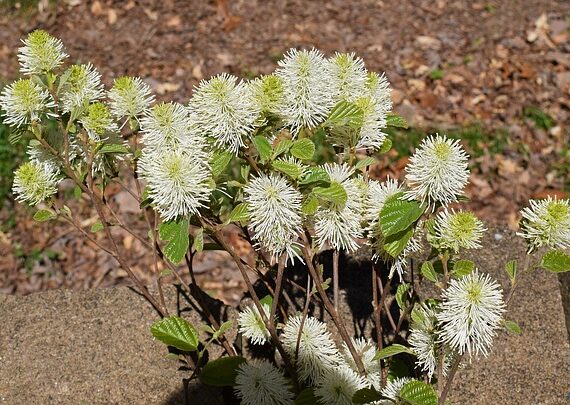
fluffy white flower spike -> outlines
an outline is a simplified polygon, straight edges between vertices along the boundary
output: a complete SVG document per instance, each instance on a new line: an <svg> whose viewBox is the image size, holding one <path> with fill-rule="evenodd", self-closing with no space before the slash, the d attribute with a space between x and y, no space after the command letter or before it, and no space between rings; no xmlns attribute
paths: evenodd
<svg viewBox="0 0 570 405"><path fill-rule="evenodd" d="M105 104L97 102L89 105L85 114L79 121L83 126L92 140L97 142L106 139L106 134L117 131L118 128L108 108Z"/></svg>
<svg viewBox="0 0 570 405"><path fill-rule="evenodd" d="M279 113L284 119L293 134L297 134L302 127L313 128L324 121L334 104L333 97L327 77L328 62L319 51L314 49L310 51L291 49L279 63L279 67L274 74L282 80L285 101L281 106Z"/></svg>
<svg viewBox="0 0 570 405"><path fill-rule="evenodd" d="M413 381L413 379L406 377L398 378L388 381L385 387L381 390L381 394L386 397L391 399L389 400L383 400L379 401L379 405L393 405L399 401L398 397L402 388L409 382Z"/></svg>
<svg viewBox="0 0 570 405"><path fill-rule="evenodd" d="M255 79L249 83L251 88L254 103L256 103L258 109L263 112L267 112L277 114L280 109L283 108L283 84L281 79L273 74L260 77Z"/></svg>
<svg viewBox="0 0 570 405"><path fill-rule="evenodd" d="M154 100L150 86L144 82L140 77L130 77L124 76L115 80L112 88L108 93L110 109L115 117L120 118L126 117L131 118L135 118L142 114L147 109Z"/></svg>
<svg viewBox="0 0 570 405"><path fill-rule="evenodd" d="M457 201L457 196L461 194L468 181L469 174L468 165L468 157L458 140L449 139L444 136L437 135L425 138L411 158L406 170L406 180L410 191L406 192L406 197L430 204L439 202L445 205Z"/></svg>
<svg viewBox="0 0 570 405"><path fill-rule="evenodd" d="M240 311L238 318L239 331L250 340L252 344L261 345L265 344L270 338L270 334L256 306L254 305L249 305L242 311ZM262 304L263 309L266 316L268 319L270 316L270 308L268 304Z"/></svg>
<svg viewBox="0 0 570 405"><path fill-rule="evenodd" d="M13 186L12 190L18 201L27 203L30 205L35 205L45 200L57 192L58 177L56 171L52 166L45 164L33 162L26 162L19 167L15 172Z"/></svg>
<svg viewBox="0 0 570 405"><path fill-rule="evenodd" d="M367 386L366 381L356 372L345 364L329 369L322 375L314 392L316 397L320 398L319 403L329 405L353 405L352 398L355 392Z"/></svg>
<svg viewBox="0 0 570 405"><path fill-rule="evenodd" d="M355 251L359 246L355 239L362 238L363 234L363 230L360 223L364 209L364 197L360 182L356 179L349 178L353 174L353 170L347 164L325 164L324 167L332 182L337 182L343 187L347 195L346 203L342 206L337 206L335 203L328 207L320 207L315 214L315 229L317 242L322 249L327 243L337 250L345 250L349 252Z"/></svg>
<svg viewBox="0 0 570 405"><path fill-rule="evenodd" d="M183 151L169 150L144 151L139 163L139 172L146 181L150 191L149 195L152 199L163 220L168 221L178 217L197 213L199 208L207 202L211 193L210 178L210 170L206 163Z"/></svg>
<svg viewBox="0 0 570 405"><path fill-rule="evenodd" d="M387 124L387 113L392 110L391 89L388 80L384 74L380 75L374 72L370 72L367 77L366 86L367 91L364 97L359 98L355 102L363 111L363 124L360 131L359 141L356 146L357 149L366 149L377 150L382 146L386 139L386 135L383 131Z"/></svg>
<svg viewBox="0 0 570 405"><path fill-rule="evenodd" d="M291 389L289 381L285 378L281 371L274 366L267 360L260 360L256 361L243 363L238 367L234 390L242 405L293 405L294 401L294 395Z"/></svg>
<svg viewBox="0 0 570 405"><path fill-rule="evenodd" d="M20 79L5 87L0 97L0 106L5 112L4 122L9 125L20 127L40 118L41 114L46 113L49 115L55 115L46 110L56 107L56 105L48 91L30 79Z"/></svg>
<svg viewBox="0 0 570 405"><path fill-rule="evenodd" d="M367 72L363 60L352 53L337 53L334 57L329 59L329 72L332 91L336 100L354 101L363 96L366 90Z"/></svg>
<svg viewBox="0 0 570 405"><path fill-rule="evenodd" d="M197 131L205 136L214 138L216 145L237 154L239 148L244 146L244 140L251 132L260 112L258 106L254 103L250 87L244 82L238 82L237 77L224 73L206 81L202 81L196 89L189 105L192 121Z"/></svg>
<svg viewBox="0 0 570 405"><path fill-rule="evenodd" d="M352 338L353 345L364 366L365 374L365 380L368 386L372 386L379 391L381 387L381 372L380 361L374 359L376 353L377 347L374 342L370 339L361 338L357 339ZM357 373L358 369L354 360L346 343L343 343L343 347L342 354L345 362L353 371Z"/></svg>
<svg viewBox="0 0 570 405"><path fill-rule="evenodd" d="M503 302L501 287L487 275L480 274L476 270L470 274L459 279L451 280L449 287L442 292L443 301L436 316L441 325L440 341L448 345L454 350L462 354L466 352L470 355L481 353L486 356L491 346L492 340L501 321L505 306Z"/></svg>
<svg viewBox="0 0 570 405"><path fill-rule="evenodd" d="M68 113L76 109L82 109L86 104L97 100L101 98L103 94L103 86L101 82L101 77L98 71L90 63L86 65L74 65L68 68L64 74L67 78L62 85L60 98L63 112Z"/></svg>
<svg viewBox="0 0 570 405"><path fill-rule="evenodd" d="M471 249L481 248L480 241L486 229L483 224L472 212L466 211L462 211L456 212L452 210L450 212L446 209L438 214L435 220L435 226L434 226L436 242L440 247L453 250L457 253L460 248Z"/></svg>
<svg viewBox="0 0 570 405"><path fill-rule="evenodd" d="M21 66L21 72L25 74L42 74L53 70L59 66L67 56L64 52L61 40L53 37L43 30L36 30L29 34L26 39L22 41L24 45L19 50L18 58Z"/></svg>
<svg viewBox="0 0 570 405"><path fill-rule="evenodd" d="M307 380L311 383L315 383L326 371L335 368L342 360L337 348L330 335L325 324L313 317L308 316L303 324L299 346L298 355L296 350L297 346L297 339L301 327L302 315L296 315L289 318L284 328L282 336L283 345L288 355L295 361L300 379L303 381Z"/></svg>
<svg viewBox="0 0 570 405"><path fill-rule="evenodd" d="M282 176L275 174L267 175L262 173L260 176L252 179L244 189L245 193L244 201L248 203L251 225L254 235L254 239L273 256L277 256L284 252L287 254L287 258L292 260L299 255L296 248L298 235L302 229L301 205L302 195Z"/></svg>
<svg viewBox="0 0 570 405"><path fill-rule="evenodd" d="M543 246L558 248L566 248L570 246L570 200L551 198L550 195L547 199L541 200L529 200L530 207L525 208L521 211L522 217L521 226L521 230L518 234L527 240L529 253Z"/></svg>
<svg viewBox="0 0 570 405"><path fill-rule="evenodd" d="M429 379L431 379L435 372L437 366L437 362L439 346L437 340L437 322L436 313L434 309L422 304L417 310L417 314L410 331L410 335L408 340L411 347L415 352L417 356L416 365L427 373ZM448 361L445 364L444 375L447 369Z"/></svg>
<svg viewBox="0 0 570 405"><path fill-rule="evenodd" d="M155 148L160 150L165 149L185 149L193 143L195 137L191 135L190 128L190 119L188 111L183 105L173 102L167 103L160 103L153 106L147 111L140 121L143 134L143 142L146 147Z"/></svg>

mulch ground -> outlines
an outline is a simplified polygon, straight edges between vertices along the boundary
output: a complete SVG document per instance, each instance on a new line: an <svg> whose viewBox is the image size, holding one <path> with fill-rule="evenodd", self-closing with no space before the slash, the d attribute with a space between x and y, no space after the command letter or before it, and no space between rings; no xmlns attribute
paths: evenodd
<svg viewBox="0 0 570 405"><path fill-rule="evenodd" d="M6 81L18 75L16 52L20 39L35 28L42 28L63 39L72 62L92 62L101 72L106 84L123 74L143 76L160 98L187 102L193 87L202 79L224 71L246 78L271 72L282 54L292 47L316 47L328 53L354 51L363 58L370 70L385 71L393 86L394 108L415 127L443 129L476 123L492 133L499 129L506 135L499 154L493 152L493 139L481 139L468 192L471 206L484 220L516 227L518 211L529 198L550 195L566 196L569 184L570 104L570 4L567 0L467 1L333 1L181 1L99 1L65 0L39 12L7 8L0 17L0 80ZM0 292L23 294L50 288L64 287L80 289L126 282L124 273L111 258L98 252L63 225L33 223L25 208L5 203L0 220L14 223L0 233ZM200 259L201 282L215 295L233 301L242 287L223 254L211 253ZM143 247L128 234L118 235L138 272L148 277L150 264ZM386 160L390 167L376 172L380 175L389 173L400 178L406 159L392 153ZM126 196L117 192L116 203L125 217L138 219ZM95 213L86 203L76 202L73 208L82 213L87 225ZM407 140L395 137L394 144Z"/></svg>

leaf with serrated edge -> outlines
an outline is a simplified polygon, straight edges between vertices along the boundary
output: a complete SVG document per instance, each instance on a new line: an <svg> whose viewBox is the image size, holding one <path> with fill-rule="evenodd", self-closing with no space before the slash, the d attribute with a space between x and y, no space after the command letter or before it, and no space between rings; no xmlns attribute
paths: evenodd
<svg viewBox="0 0 570 405"><path fill-rule="evenodd" d="M473 271L475 267L475 263L473 261L467 260L459 260L454 264L453 269L453 274L460 277L468 275Z"/></svg>
<svg viewBox="0 0 570 405"><path fill-rule="evenodd" d="M355 104L347 101L341 101L334 106L325 123L326 126L333 127L338 127L347 126L351 128L359 128L362 126L364 114L362 109Z"/></svg>
<svg viewBox="0 0 570 405"><path fill-rule="evenodd" d="M170 316L154 323L151 327L151 332L155 338L169 346L172 346L180 350L190 352L196 350L198 345L198 334L192 325L184 319L177 316Z"/></svg>
<svg viewBox="0 0 570 405"><path fill-rule="evenodd" d="M438 405L438 398L434 388L430 385L420 381L410 381L403 386L400 391L398 396L405 401L406 404L413 405Z"/></svg>
<svg viewBox="0 0 570 405"><path fill-rule="evenodd" d="M264 163L270 159L272 154L272 149L271 145L266 137L259 135L253 138L253 143L255 147L258 152L261 162Z"/></svg>
<svg viewBox="0 0 570 405"><path fill-rule="evenodd" d="M384 240L383 248L392 258L397 258L404 249L413 235L413 229L410 227L409 229L401 231L401 232L391 235Z"/></svg>
<svg viewBox="0 0 570 405"><path fill-rule="evenodd" d="M294 163L281 160L277 160L272 163L272 167L276 170L282 173L295 180L302 176L302 167Z"/></svg>
<svg viewBox="0 0 570 405"><path fill-rule="evenodd" d="M213 177L218 177L225 169L232 159L234 155L232 153L225 151L220 151L216 153L215 152L210 162L210 166Z"/></svg>
<svg viewBox="0 0 570 405"><path fill-rule="evenodd" d="M356 163L355 168L356 170L360 169L365 168L378 162L377 161L375 158L369 156L362 159L360 160Z"/></svg>
<svg viewBox="0 0 570 405"><path fill-rule="evenodd" d="M406 353L410 354L415 355L415 352L411 349L407 347L400 344L394 344L384 348L378 351L377 352L374 357L374 360L380 360L402 353Z"/></svg>
<svg viewBox="0 0 570 405"><path fill-rule="evenodd" d="M405 119L399 115L394 113L389 113L386 120L387 126L391 126L394 127L407 129L408 125Z"/></svg>
<svg viewBox="0 0 570 405"><path fill-rule="evenodd" d="M303 160L307 160L312 158L315 152L315 144L309 139L305 138L303 139L295 140L290 150L291 155L299 159Z"/></svg>
<svg viewBox="0 0 570 405"><path fill-rule="evenodd" d="M312 167L308 168L305 174L299 183L300 184L307 184L321 182L330 183L331 179L325 170L321 167Z"/></svg>
<svg viewBox="0 0 570 405"><path fill-rule="evenodd" d="M183 259L189 248L189 239L188 235L189 225L189 221L187 217L184 218L160 224L159 233L161 239L168 242L163 251L166 257L173 263L179 263Z"/></svg>
<svg viewBox="0 0 570 405"><path fill-rule="evenodd" d="M427 279L435 283L438 281L437 274L432 263L430 262L424 262L421 267L421 274Z"/></svg>
<svg viewBox="0 0 570 405"><path fill-rule="evenodd" d="M329 187L315 187L312 193L322 199L332 202L337 205L342 206L346 203L347 198L347 194L344 188L340 183L336 182L331 182Z"/></svg>
<svg viewBox="0 0 570 405"><path fill-rule="evenodd" d="M407 228L418 220L426 208L414 201L399 200L400 193L388 199L382 208L380 215L380 226L382 233L385 237L398 233Z"/></svg>
<svg viewBox="0 0 570 405"><path fill-rule="evenodd" d="M236 222L247 221L249 218L249 207L248 203L244 202L239 204L235 207L234 208L230 214L229 218L230 222Z"/></svg>
<svg viewBox="0 0 570 405"><path fill-rule="evenodd" d="M560 250L553 250L546 253L542 258L540 265L544 268L552 272L557 273L565 272L570 271L570 256L564 252Z"/></svg>
<svg viewBox="0 0 570 405"><path fill-rule="evenodd" d="M289 150L293 144L293 142L289 139L281 139L275 146L273 152L273 158L277 157L283 153L289 151Z"/></svg>
<svg viewBox="0 0 570 405"><path fill-rule="evenodd" d="M33 219L38 222L44 222L48 221L57 217L57 214L53 211L49 209L42 209L38 211L33 215Z"/></svg>

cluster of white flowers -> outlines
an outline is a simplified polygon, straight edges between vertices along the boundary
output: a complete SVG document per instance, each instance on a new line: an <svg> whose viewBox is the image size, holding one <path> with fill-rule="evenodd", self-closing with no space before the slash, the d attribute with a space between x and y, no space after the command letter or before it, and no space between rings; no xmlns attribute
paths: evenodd
<svg viewBox="0 0 570 405"><path fill-rule="evenodd" d="M19 127L33 122L39 120L42 114L47 114L52 116L56 115L48 111L56 106L52 97L47 90L31 79L20 79L15 82L5 87L0 97L0 106L5 112L5 117L4 122L9 125Z"/></svg>
<svg viewBox="0 0 570 405"><path fill-rule="evenodd" d="M248 305L242 312L241 310L238 316L238 320L239 332L241 333L250 340L252 344L261 345L269 341L270 337L270 334L259 311L255 305ZM270 307L266 303L261 305L268 320L270 317Z"/></svg>
<svg viewBox="0 0 570 405"><path fill-rule="evenodd" d="M527 240L529 248L529 253L543 246L558 248L566 248L570 246L570 200L564 199L559 200L556 198L547 197L549 198L542 200L530 200L530 207L525 208L521 211L522 217L521 226L521 230L518 234Z"/></svg>
<svg viewBox="0 0 570 405"><path fill-rule="evenodd" d="M266 360L259 360L251 362L243 363L238 367L234 390L243 405L293 405L294 401L294 395L291 389L290 384L281 371Z"/></svg>
<svg viewBox="0 0 570 405"><path fill-rule="evenodd" d="M31 205L35 205L45 200L57 192L58 175L52 166L43 163L27 162L20 166L15 172L14 176L13 191L18 201L29 203Z"/></svg>
<svg viewBox="0 0 570 405"><path fill-rule="evenodd" d="M470 249L475 249L481 247L480 241L486 229L483 224L473 213L466 211L459 211L459 212L444 210L437 215L434 228L435 233L434 238L434 243L445 249L451 249L458 253L459 248Z"/></svg>

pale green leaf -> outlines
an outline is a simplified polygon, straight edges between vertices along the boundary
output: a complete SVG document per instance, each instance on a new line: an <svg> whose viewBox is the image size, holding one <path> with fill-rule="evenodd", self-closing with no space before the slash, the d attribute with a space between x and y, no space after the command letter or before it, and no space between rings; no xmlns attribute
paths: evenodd
<svg viewBox="0 0 570 405"><path fill-rule="evenodd" d="M234 208L230 214L229 218L230 222L236 222L247 221L249 218L249 207L248 203L244 202L239 204L235 207Z"/></svg>
<svg viewBox="0 0 570 405"><path fill-rule="evenodd" d="M405 119L401 116L397 114L393 113L388 113L386 121L388 126L407 129L408 125Z"/></svg>
<svg viewBox="0 0 570 405"><path fill-rule="evenodd" d="M454 264L453 269L453 274L460 277L465 276L469 274L473 271L475 267L475 263L473 261L467 260L459 260Z"/></svg>
<svg viewBox="0 0 570 405"><path fill-rule="evenodd" d="M430 262L424 262L421 267L421 274L427 279L435 283L438 281L437 273L432 263Z"/></svg>
<svg viewBox="0 0 570 405"><path fill-rule="evenodd" d="M315 214L319 206L319 202L318 198L314 196L311 196L305 200L302 205L301 210L304 215L309 216L310 216Z"/></svg>
<svg viewBox="0 0 570 405"><path fill-rule="evenodd" d="M506 271L508 275L512 282L516 278L517 272L517 261L515 260L511 260L505 264L505 271Z"/></svg>
<svg viewBox="0 0 570 405"><path fill-rule="evenodd" d="M170 316L154 323L151 327L151 332L155 338L169 346L172 346L180 350L190 352L196 350L199 342L197 333L193 326L186 320L177 316Z"/></svg>
<svg viewBox="0 0 570 405"><path fill-rule="evenodd" d="M407 245L409 241L413 235L413 230L411 227L406 230L391 235L385 238L383 246L385 251L393 258L397 258Z"/></svg>
<svg viewBox="0 0 570 405"><path fill-rule="evenodd" d="M272 167L276 170L286 175L292 179L296 180L300 178L302 174L302 167L295 163L282 160L277 160L272 163Z"/></svg>
<svg viewBox="0 0 570 405"><path fill-rule="evenodd" d="M515 334L519 334L522 333L522 329L520 327L516 322L508 320L506 320L505 319L504 324L505 329L511 333Z"/></svg>
<svg viewBox="0 0 570 405"><path fill-rule="evenodd" d="M90 230L93 234L94 233L101 231L103 229L104 229L103 223L99 220L98 220L91 226Z"/></svg>
<svg viewBox="0 0 570 405"><path fill-rule="evenodd" d="M309 167L306 171L303 177L299 182L301 185L321 182L326 183L330 183L331 180L327 172L321 167Z"/></svg>
<svg viewBox="0 0 570 405"><path fill-rule="evenodd" d="M289 139L281 139L274 147L273 154L273 158L275 158L289 150L293 144L293 143L294 142Z"/></svg>
<svg viewBox="0 0 570 405"><path fill-rule="evenodd" d="M415 352L411 349L407 347L400 344L394 344L384 348L376 352L375 356L374 356L373 360L381 360L402 353L407 353L415 356Z"/></svg>
<svg viewBox="0 0 570 405"><path fill-rule="evenodd" d="M302 160L307 160L312 158L315 152L315 144L309 139L305 138L303 139L295 140L289 152L295 157Z"/></svg>
<svg viewBox="0 0 570 405"><path fill-rule="evenodd" d="M210 166L212 174L214 178L218 177L225 169L228 165L234 156L231 152L225 151L216 151L213 156L210 162Z"/></svg>
<svg viewBox="0 0 570 405"><path fill-rule="evenodd" d="M187 217L163 223L159 226L159 235L162 240L168 242L164 248L163 251L166 257L173 263L178 263L182 261L189 248L189 221Z"/></svg>
<svg viewBox="0 0 570 405"><path fill-rule="evenodd" d="M196 252L200 252L203 251L204 245L204 235L203 228L199 228L194 237L193 246Z"/></svg>
<svg viewBox="0 0 570 405"><path fill-rule="evenodd" d="M98 151L98 153L103 154L120 154L129 153L129 149L125 146L121 144L104 144Z"/></svg>
<svg viewBox="0 0 570 405"><path fill-rule="evenodd" d="M320 198L324 200L329 201L340 206L344 206L346 202L347 198L347 194L345 189L340 183L336 182L331 182L328 187L317 187L313 188L313 194Z"/></svg>
<svg viewBox="0 0 570 405"><path fill-rule="evenodd" d="M267 138L261 135L259 135L253 138L253 143L255 147L258 152L260 160L263 163L267 162L271 158L272 152L272 148Z"/></svg>
<svg viewBox="0 0 570 405"><path fill-rule="evenodd" d="M553 250L548 252L543 256L541 261L540 266L552 272L557 273L565 272L570 271L570 256L561 250Z"/></svg>
<svg viewBox="0 0 570 405"><path fill-rule="evenodd" d="M355 104L347 101L341 101L335 105L331 111L328 118L325 123L325 126L334 127L342 127L359 128L362 126L364 114L362 109Z"/></svg>
<svg viewBox="0 0 570 405"><path fill-rule="evenodd" d="M378 151L378 153L383 154L387 153L392 147L392 141L388 138L386 138Z"/></svg>
<svg viewBox="0 0 570 405"><path fill-rule="evenodd" d="M355 167L356 170L368 167L377 163L377 160L373 157L368 156L363 159L359 160L354 167Z"/></svg>
<svg viewBox="0 0 570 405"><path fill-rule="evenodd" d="M49 209L40 209L42 210L38 210L33 216L33 219L38 222L45 222L56 218L58 216L57 215L53 210Z"/></svg>

